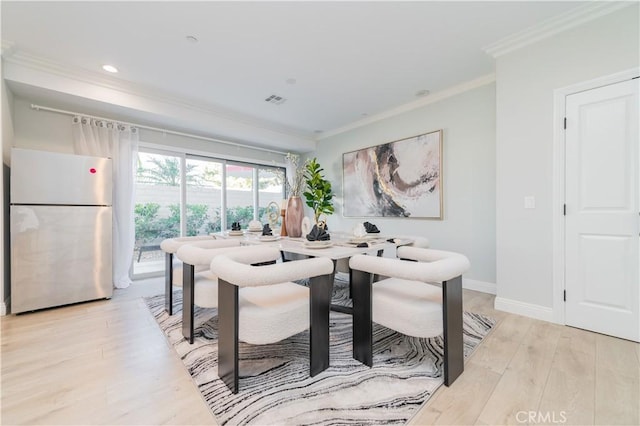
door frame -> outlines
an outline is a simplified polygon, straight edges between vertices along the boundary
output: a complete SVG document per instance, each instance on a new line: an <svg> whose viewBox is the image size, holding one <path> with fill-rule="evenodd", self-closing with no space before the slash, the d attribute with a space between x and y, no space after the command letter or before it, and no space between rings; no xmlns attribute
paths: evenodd
<svg viewBox="0 0 640 426"><path fill-rule="evenodd" d="M565 280L565 217L563 212L565 201L565 135L564 122L566 106L566 97L573 94L617 83L629 80L640 75L640 68L636 67L627 70L561 88L554 90L553 126L554 130L553 145L553 186L552 190L553 254L553 323L565 325L565 304L564 300Z"/></svg>

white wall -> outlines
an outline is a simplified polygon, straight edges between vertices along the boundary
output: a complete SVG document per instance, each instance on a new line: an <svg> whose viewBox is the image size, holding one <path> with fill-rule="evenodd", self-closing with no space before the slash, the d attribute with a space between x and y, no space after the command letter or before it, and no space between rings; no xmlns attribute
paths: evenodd
<svg viewBox="0 0 640 426"><path fill-rule="evenodd" d="M639 7L635 5L497 58L496 69L497 129L497 291L496 306L510 309L528 307L541 313L543 318L550 320L553 297L552 219L561 211L552 212L553 128L553 93L555 89L639 66ZM528 195L535 196L536 209L524 210L524 197Z"/></svg>
<svg viewBox="0 0 640 426"><path fill-rule="evenodd" d="M73 144L71 122L71 117L42 111L38 112L29 108L30 102L20 98L15 98L13 112L15 137L13 147L47 151L51 151L72 154L74 153Z"/></svg>
<svg viewBox="0 0 640 426"><path fill-rule="evenodd" d="M329 230L349 230L357 223L367 220L375 224L386 234L410 235L414 234L426 236L430 241L433 248L456 251L468 256L473 267L464 277L490 284L495 283L495 85L491 83L438 102L319 141L315 155L325 171L327 179L331 181L335 194L336 212L328 220ZM342 204L342 157L343 153L432 131L443 129L444 220L385 218L360 219L343 217Z"/></svg>

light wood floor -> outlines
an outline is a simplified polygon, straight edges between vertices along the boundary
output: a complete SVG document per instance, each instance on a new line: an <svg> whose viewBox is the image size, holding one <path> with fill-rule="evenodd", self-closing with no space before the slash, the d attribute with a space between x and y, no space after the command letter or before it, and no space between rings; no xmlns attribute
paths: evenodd
<svg viewBox="0 0 640 426"><path fill-rule="evenodd" d="M216 424L177 355L165 340L140 297L162 293L162 278L134 283L128 290L117 290L111 301L99 301L22 315L2 317L1 417L0 424L180 424ZM493 296L465 290L465 309L495 317L499 323L466 363L464 374L449 388L441 387L410 424L600 424L640 424L640 345L605 336L493 310Z"/></svg>

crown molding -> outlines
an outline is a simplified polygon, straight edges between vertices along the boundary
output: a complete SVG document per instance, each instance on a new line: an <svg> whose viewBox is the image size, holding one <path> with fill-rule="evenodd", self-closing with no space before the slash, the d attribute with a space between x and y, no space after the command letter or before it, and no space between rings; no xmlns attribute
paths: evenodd
<svg viewBox="0 0 640 426"><path fill-rule="evenodd" d="M12 45L10 55L4 55L4 41L3 43L3 58L5 62L53 75L78 81L95 86L124 93L128 95L144 98L150 101L160 102L181 108L215 116L249 126L262 129L292 137L307 139L313 141L312 135L284 126L277 126L272 123L228 111L223 111L206 104L173 96L158 89L138 84L129 83L116 79L107 77L97 72L75 67L70 67L50 60L13 49Z"/></svg>
<svg viewBox="0 0 640 426"><path fill-rule="evenodd" d="M498 41L483 48L486 53L496 58L521 48L598 18L638 3L637 1L592 1L584 5L577 7L562 14L556 16Z"/></svg>
<svg viewBox="0 0 640 426"><path fill-rule="evenodd" d="M407 103L386 111L373 115L332 130L323 133L317 137L317 141L336 135L398 115L432 104L482 86L495 82L496 78L494 72L481 77L471 80L432 94L418 100Z"/></svg>

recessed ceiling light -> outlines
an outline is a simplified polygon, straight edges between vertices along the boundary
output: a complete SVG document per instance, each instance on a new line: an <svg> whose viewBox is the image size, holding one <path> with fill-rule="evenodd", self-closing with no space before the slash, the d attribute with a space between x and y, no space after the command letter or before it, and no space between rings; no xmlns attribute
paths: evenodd
<svg viewBox="0 0 640 426"><path fill-rule="evenodd" d="M195 36L191 35L187 35L189 36L186 36L186 40L189 42L193 43L197 43L198 41L198 40Z"/></svg>
<svg viewBox="0 0 640 426"><path fill-rule="evenodd" d="M295 85L297 81L295 78L289 78L285 80L287 84L291 85Z"/></svg>
<svg viewBox="0 0 640 426"><path fill-rule="evenodd" d="M118 71L118 69L114 66L106 64L105 66L104 64L102 68L106 71L112 73L117 73Z"/></svg>
<svg viewBox="0 0 640 426"><path fill-rule="evenodd" d="M416 92L415 96L420 97L422 97L427 95L431 92L428 90L424 89L417 92Z"/></svg>

